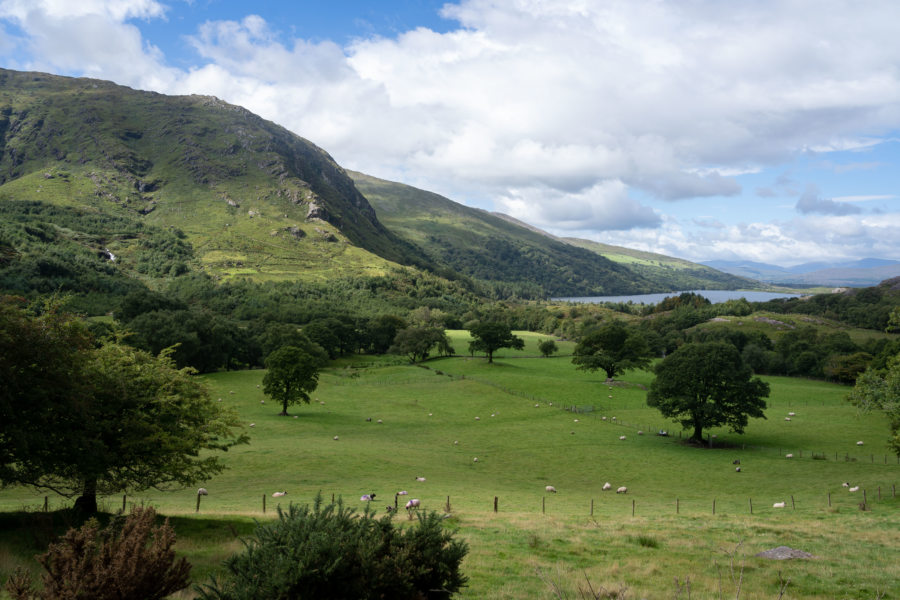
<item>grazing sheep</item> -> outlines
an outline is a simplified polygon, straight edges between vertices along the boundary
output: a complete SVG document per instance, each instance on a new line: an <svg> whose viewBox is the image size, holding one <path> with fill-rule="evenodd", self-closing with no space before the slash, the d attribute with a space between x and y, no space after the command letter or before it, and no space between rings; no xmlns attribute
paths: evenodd
<svg viewBox="0 0 900 600"><path fill-rule="evenodd" d="M477 421L481 420L480 419L480 417L476 416L475 419Z"/></svg>
<svg viewBox="0 0 900 600"><path fill-rule="evenodd" d="M265 400L260 400L260 404L264 404L263 405L265 404Z"/></svg>
<svg viewBox="0 0 900 600"><path fill-rule="evenodd" d="M338 437L337 435L333 437L333 440L338 441L339 439L339 435Z"/></svg>
<svg viewBox="0 0 900 600"><path fill-rule="evenodd" d="M405 507L408 511L412 509L418 509L420 505L420 500L418 499L412 498L414 499L410 499L406 504Z"/></svg>
<svg viewBox="0 0 900 600"><path fill-rule="evenodd" d="M374 500L376 495L375 493L370 493L372 494L364 494L360 497L360 501L370 501Z"/></svg>
<svg viewBox="0 0 900 600"><path fill-rule="evenodd" d="M620 486L616 491L616 493L626 494L627 492L627 487L625 486Z"/></svg>
<svg viewBox="0 0 900 600"><path fill-rule="evenodd" d="M579 421L579 418L578 420L577 418L572 421L576 423L580 422Z"/></svg>
<svg viewBox="0 0 900 600"><path fill-rule="evenodd" d="M859 486L852 486L854 487L850 487L849 490L851 492L856 492L860 489Z"/></svg>
<svg viewBox="0 0 900 600"><path fill-rule="evenodd" d="M378 419L377 422L379 424L383 423L382 419Z"/></svg>
<svg viewBox="0 0 900 600"><path fill-rule="evenodd" d="M642 435L645 433L641 430L638 430L637 433L637 435L641 436Z"/></svg>
<svg viewBox="0 0 900 600"><path fill-rule="evenodd" d="M860 446L864 445L863 441L859 441L855 444L858 446Z"/></svg>
<svg viewBox="0 0 900 600"><path fill-rule="evenodd" d="M790 459L793 458L793 454L791 453L789 453L785 455L785 459L786 458Z"/></svg>
<svg viewBox="0 0 900 600"><path fill-rule="evenodd" d="M298 415L294 415L293 417L294 419L298 419L299 417Z"/></svg>
<svg viewBox="0 0 900 600"><path fill-rule="evenodd" d="M425 482L426 480L426 478L424 477L417 477L414 479L418 482Z"/></svg>
<svg viewBox="0 0 900 600"><path fill-rule="evenodd" d="M474 457L473 460L474 463L477 463L478 462L478 458L476 457Z"/></svg>
<svg viewBox="0 0 900 600"><path fill-rule="evenodd" d="M276 492L272 494L272 497L281 497L285 496L287 492L285 491L279 491L281 492Z"/></svg>
<svg viewBox="0 0 900 600"><path fill-rule="evenodd" d="M549 402L549 406L553 406L553 403L551 402Z"/></svg>
<svg viewBox="0 0 900 600"><path fill-rule="evenodd" d="M789 417L785 417L784 420L789 422L790 420L791 422L791 418Z"/></svg>
<svg viewBox="0 0 900 600"><path fill-rule="evenodd" d="M735 465L740 465L741 463L740 459L735 459L732 464Z"/></svg>
<svg viewBox="0 0 900 600"><path fill-rule="evenodd" d="M557 491L555 487L551 485L547 485L546 487L545 485L545 491L549 493L557 493Z"/></svg>
<svg viewBox="0 0 900 600"><path fill-rule="evenodd" d="M433 416L433 413L429 413L428 415L429 417Z"/></svg>
<svg viewBox="0 0 900 600"><path fill-rule="evenodd" d="M738 465L735 469L736 472L741 472L741 467L739 466Z"/></svg>
<svg viewBox="0 0 900 600"><path fill-rule="evenodd" d="M458 440L456 440L452 443L455 445L458 445Z"/></svg>
<svg viewBox="0 0 900 600"><path fill-rule="evenodd" d="M492 412L491 417L495 417L496 415L497 414L493 413Z"/></svg>
<svg viewBox="0 0 900 600"><path fill-rule="evenodd" d="M408 492L404 490L400 491L399 490L396 494L397 496L404 495L408 495Z"/></svg>
<svg viewBox="0 0 900 600"><path fill-rule="evenodd" d="M850 486L849 482L843 482L842 485L842 487L846 487L849 488Z"/></svg>
<svg viewBox="0 0 900 600"><path fill-rule="evenodd" d="M208 495L208 492L206 488L201 488L203 487L199 488L197 494L198 496L203 495L203 496Z"/></svg>
<svg viewBox="0 0 900 600"><path fill-rule="evenodd" d="M777 502L773 504L773 508L785 508L786 504L783 500L782 502Z"/></svg>
<svg viewBox="0 0 900 600"><path fill-rule="evenodd" d="M795 416L796 413L794 412L790 412L789 411L788 416L792 417Z"/></svg>
<svg viewBox="0 0 900 600"><path fill-rule="evenodd" d="M607 482L602 486L602 490L605 491L609 491L612 487L610 483L608 482Z"/></svg>
<svg viewBox="0 0 900 600"><path fill-rule="evenodd" d="M366 422L371 422L372 420L371 416L370 418L369 416L367 419L366 417Z"/></svg>
<svg viewBox="0 0 900 600"><path fill-rule="evenodd" d="M250 423L249 426L250 427L252 428L255 427L255 423Z"/></svg>
<svg viewBox="0 0 900 600"><path fill-rule="evenodd" d="M534 407L537 408L539 407L539 404L535 404Z"/></svg>
<svg viewBox="0 0 900 600"><path fill-rule="evenodd" d="M626 436L624 435L620 436L619 435L619 440L626 440Z"/></svg>
<svg viewBox="0 0 900 600"><path fill-rule="evenodd" d="M606 421L607 419L606 415L605 417L604 415L602 418L602 421Z"/></svg>

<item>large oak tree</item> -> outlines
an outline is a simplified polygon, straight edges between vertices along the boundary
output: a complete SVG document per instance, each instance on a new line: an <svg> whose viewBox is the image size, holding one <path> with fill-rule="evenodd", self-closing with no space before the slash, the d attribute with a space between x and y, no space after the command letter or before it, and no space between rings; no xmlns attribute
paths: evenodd
<svg viewBox="0 0 900 600"><path fill-rule="evenodd" d="M657 376L651 384L647 399L648 405L659 409L663 416L675 419L684 427L693 429L692 440L702 441L702 431L707 428L727 425L734 433L742 433L748 422L749 417L764 418L765 399L769 394L769 385L758 378L752 377L752 370L745 364L736 348L730 344L719 342L685 344L658 364L655 370Z"/></svg>
<svg viewBox="0 0 900 600"><path fill-rule="evenodd" d="M616 319L598 328L590 330L581 339L573 352L572 363L577 365L577 369L591 371L604 370L608 379L613 379L616 375L628 370L648 367L650 363L652 351L646 339L640 331Z"/></svg>
<svg viewBox="0 0 900 600"><path fill-rule="evenodd" d="M469 331L473 339L469 344L470 351L475 352L480 351L485 352L489 363L492 363L493 353L500 348L522 349L524 345L524 340L512 334L510 327L498 322L478 322L470 327Z"/></svg>

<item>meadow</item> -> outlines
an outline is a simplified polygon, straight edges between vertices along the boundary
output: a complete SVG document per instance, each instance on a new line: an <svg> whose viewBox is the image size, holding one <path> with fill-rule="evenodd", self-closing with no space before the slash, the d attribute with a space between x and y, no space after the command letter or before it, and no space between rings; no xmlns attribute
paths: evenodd
<svg viewBox="0 0 900 600"><path fill-rule="evenodd" d="M222 372L206 376L216 399L240 412L252 441L222 456L229 469L203 484L209 491L196 513L196 489L129 494L126 503L151 504L173 521L179 536L178 549L193 562L195 580L204 581L253 529L253 521L271 518L278 502L310 503L318 492L364 510L361 494L377 493L373 508L382 514L400 489L421 500L423 509L447 513L446 525L471 546L463 568L470 581L461 598L579 598L579 588L605 589L603 597L650 598L686 597L780 598L828 599L900 598L900 501L896 496L900 464L886 449L887 423L880 415L859 415L844 399L850 388L822 382L772 377L767 420L752 420L744 436L713 428L710 448L691 447L678 438L680 428L644 404L652 373L632 370L608 385L603 374L576 371L568 356L573 345L559 341L560 355L542 359L536 345L547 336L527 333L524 351L499 350L493 365L466 353L467 332L450 332L458 355L412 366L397 358L350 357L323 371L312 404L291 407L287 419L260 391L263 371ZM50 515L41 513L45 495L26 488L0 490L0 579L39 549L55 509L71 504L66 499L49 496ZM813 554L814 559L779 561L755 557L758 552L784 545ZM629 488L627 495L601 491L605 482ZM103 499L108 512L121 508L122 496ZM856 494L841 486L844 481L861 487ZM289 493L282 499L270 497L281 489Z"/></svg>

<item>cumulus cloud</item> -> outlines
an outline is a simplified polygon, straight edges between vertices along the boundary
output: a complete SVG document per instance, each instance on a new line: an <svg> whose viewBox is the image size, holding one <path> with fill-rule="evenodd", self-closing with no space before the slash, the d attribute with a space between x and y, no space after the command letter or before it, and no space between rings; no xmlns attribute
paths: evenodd
<svg viewBox="0 0 900 600"><path fill-rule="evenodd" d="M726 204L739 201L740 177L805 153L864 152L880 145L900 126L899 5L892 0L871 0L862 11L854 0L833 0L824 11L812 2L763 1L737 4L712 1L638 0L623 3L558 0L462 0L444 5L442 15L460 25L444 34L420 27L389 38L361 38L346 46L291 37L280 24L250 13L237 20L211 20L199 26L187 40L197 57L195 67L173 69L157 47L140 35L139 20L166 19L172 10L154 0L0 0L0 19L13 24L30 50L29 68L112 79L126 85L168 93L210 93L278 122L325 148L345 166L487 205L551 230L608 232L612 238L681 256L748 251L756 258L814 256L825 248L797 223L697 226L665 216L672 202L704 197ZM806 191L794 207L804 217L846 217L862 224L859 208ZM758 198L800 195L796 183L788 175L754 187ZM846 172L875 162L834 168ZM860 225L860 231L874 233L873 225Z"/></svg>
<svg viewBox="0 0 900 600"><path fill-rule="evenodd" d="M803 214L809 214L813 213L827 215L845 215L858 214L863 211L857 206L842 202L837 202L831 199L825 199L820 197L818 188L814 185L810 185L797 201L796 210Z"/></svg>

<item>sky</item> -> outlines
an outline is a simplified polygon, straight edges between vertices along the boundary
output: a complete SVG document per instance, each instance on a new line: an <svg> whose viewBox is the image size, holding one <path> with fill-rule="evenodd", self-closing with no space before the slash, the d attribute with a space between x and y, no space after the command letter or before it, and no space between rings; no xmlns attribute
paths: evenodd
<svg viewBox="0 0 900 600"><path fill-rule="evenodd" d="M694 260L750 260L788 266L814 261L847 261L869 257L900 259L900 2L893 0L495 0L257 0L0 0L0 67L97 78L157 93L212 95L255 112L324 148L343 167L429 190L466 205L504 213L557 235L582 238Z"/></svg>

